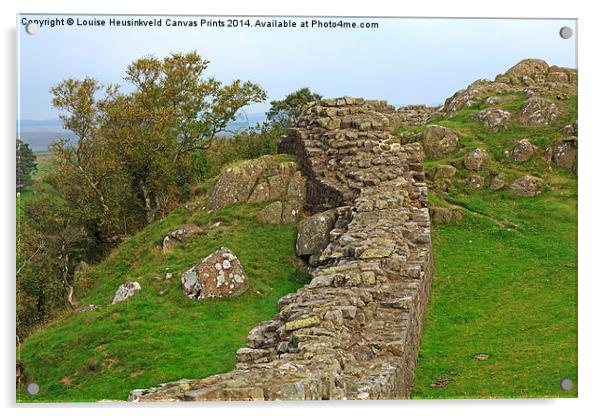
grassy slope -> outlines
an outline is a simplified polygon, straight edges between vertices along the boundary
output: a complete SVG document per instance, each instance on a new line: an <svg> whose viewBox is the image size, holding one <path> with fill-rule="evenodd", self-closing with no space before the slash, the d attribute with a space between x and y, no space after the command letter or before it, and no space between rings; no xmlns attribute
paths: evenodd
<svg viewBox="0 0 602 416"><path fill-rule="evenodd" d="M574 97L560 104L564 113L554 125L543 127L523 127L515 124L506 132L492 133L472 119L472 114L483 106L464 110L451 119L436 122L459 130L466 147L444 160L428 161L427 166L457 161L468 151L476 147L486 148L495 156L490 169L508 173L509 180L523 174L534 174L546 180L546 192L533 198L520 197L505 191L482 190L467 194L460 183L452 187L448 196L431 189L431 201L444 206L446 201L469 208L460 222L433 226L433 242L435 257L435 274L425 329L418 361L413 398L515 397L577 397L577 180L572 174L556 170L549 173L541 156L545 145L562 136L561 127L576 119L577 101ZM514 163L503 156L503 151L511 148L516 140L526 137L540 146L533 160L523 164ZM517 229L504 229L485 217L473 215L470 211L484 214L504 223L518 225ZM517 95L503 107L515 110L526 97ZM560 387L560 380L570 377L576 386L566 393ZM452 380L445 388L433 388L429 385L441 379ZM489 360L479 361L472 357L480 353L489 354ZM458 170L459 177L467 176L469 172Z"/></svg>
<svg viewBox="0 0 602 416"><path fill-rule="evenodd" d="M93 401L105 399L126 399L130 389L147 387L182 378L200 378L231 369L235 365L235 350L245 344L247 332L260 321L270 318L277 310L277 299L287 293L292 292L306 282L307 276L297 273L293 263L296 225L260 225L254 216L263 206L239 205L211 214L201 212L190 215L180 208L164 220L153 224L120 246L104 261L92 269L90 276L92 290L79 303L104 305L100 311L67 316L56 321L27 339L18 352L32 379L41 386L40 394L32 398L37 401ZM196 301L184 298L178 275L221 246L227 246L237 254L249 277L250 290L237 298ZM218 220L222 224L214 230L177 247L170 254L164 254L156 246L164 235L182 223L212 224ZM120 284L131 279L139 281L143 289L128 301L110 307L113 295ZM33 400L21 391L17 394L20 401ZM173 272L171 280L164 279L166 271Z"/></svg>
<svg viewBox="0 0 602 416"><path fill-rule="evenodd" d="M561 127L576 119L576 97L562 103L564 115L550 127L523 127L516 125L501 133L491 133L471 117L481 106L461 111L455 117L435 122L455 128L461 135L464 148L443 159L426 162L427 169L441 163L454 163L475 147L487 148L495 156L491 169L507 173L509 180L526 173L545 177L547 189L540 197L522 198L503 191L482 190L468 195L458 183L445 195L431 189L431 202L443 205L448 201L518 226L518 231L505 230L486 218L473 215L468 211L461 222L433 226L433 241L436 259L436 271L414 388L414 398L576 396L577 389L564 393L559 387L560 379L568 377L577 383L577 180L569 173L547 171L541 156L545 144L561 136ZM276 299L302 285L304 277L296 274L293 266L295 226L258 226L253 215L262 207L236 206L214 214L192 214L178 209L164 221L155 223L117 249L108 259L92 270L91 292L79 303L109 304L118 285L127 280L140 280L143 290L123 304L103 307L100 311L65 317L28 338L18 353L41 390L35 401L91 401L105 399L125 399L129 390L185 377L198 378L230 369L235 363L234 350L244 344L247 331L262 319L268 319L276 310ZM198 302L184 299L180 290L178 274L223 244L237 252L250 277L251 290L239 298ZM164 256L155 246L163 235L183 222L208 223L223 221L217 235L200 237ZM503 157L503 152L524 136L540 146L537 157L524 164L516 164ZM512 96L504 107L515 110L527 97ZM428 386L443 377L452 380L444 389L433 389ZM168 270L175 273L170 282L153 280ZM476 361L472 356L483 352L490 355L489 361ZM32 400L20 392L19 400ZM469 175L459 170L459 178Z"/></svg>

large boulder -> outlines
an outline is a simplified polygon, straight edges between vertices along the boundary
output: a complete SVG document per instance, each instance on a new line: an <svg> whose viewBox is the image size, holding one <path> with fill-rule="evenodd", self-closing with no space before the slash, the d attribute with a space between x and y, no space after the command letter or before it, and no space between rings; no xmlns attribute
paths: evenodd
<svg viewBox="0 0 602 416"><path fill-rule="evenodd" d="M438 224L444 224L449 222L455 219L457 220L462 219L463 215L460 210L453 210L442 207L433 206L429 210L429 212L432 222Z"/></svg>
<svg viewBox="0 0 602 416"><path fill-rule="evenodd" d="M312 216L303 222L298 227L298 233L296 245L296 251L298 256L309 256L321 253L329 243L329 233L335 226L336 215L334 210L329 210Z"/></svg>
<svg viewBox="0 0 602 416"><path fill-rule="evenodd" d="M266 167L268 162L266 158L260 158L253 160L249 160L227 168L219 177L208 199L206 209L210 211L214 211L236 203L242 203L247 201L260 175Z"/></svg>
<svg viewBox="0 0 602 416"><path fill-rule="evenodd" d="M555 141L551 147L547 149L547 154L551 162L564 169L570 169L576 173L577 168L576 168L578 153L578 141L576 137L570 137L572 138L563 139Z"/></svg>
<svg viewBox="0 0 602 416"><path fill-rule="evenodd" d="M467 188L470 191L474 191L479 190L484 188L485 184L485 179L483 176L477 175L472 175L468 177Z"/></svg>
<svg viewBox="0 0 602 416"><path fill-rule="evenodd" d="M496 76L495 81L515 85L530 85L534 83L541 83L545 81L548 73L549 67L545 61L540 59L523 59L503 74Z"/></svg>
<svg viewBox="0 0 602 416"><path fill-rule="evenodd" d="M131 281L123 284L119 287L112 301L113 305L124 301L132 296L141 289L141 285L135 281Z"/></svg>
<svg viewBox="0 0 602 416"><path fill-rule="evenodd" d="M537 195L542 192L543 184L543 179L529 175L525 175L515 180L508 188L509 191L515 194L522 196L532 197Z"/></svg>
<svg viewBox="0 0 602 416"><path fill-rule="evenodd" d="M511 115L508 111L500 109L486 109L475 113L474 117L478 120L483 122L488 128L495 132L499 132L507 129L510 125Z"/></svg>
<svg viewBox="0 0 602 416"><path fill-rule="evenodd" d="M281 201L275 201L264 208L257 214L257 218L261 223L268 224L280 224L282 221L282 217L283 205Z"/></svg>
<svg viewBox="0 0 602 416"><path fill-rule="evenodd" d="M189 298L198 300L206 298L233 296L239 295L243 293L249 288L248 279L240 262L231 250L226 247L222 247L204 259L197 265L183 273L181 277L181 281L184 292Z"/></svg>
<svg viewBox="0 0 602 416"><path fill-rule="evenodd" d="M478 148L471 152L466 155L463 160L463 163L466 169L474 171L478 171L487 165L489 158L488 151Z"/></svg>
<svg viewBox="0 0 602 416"><path fill-rule="evenodd" d="M432 157L439 157L451 153L457 149L459 141L458 135L453 130L449 128L437 125L428 125L422 134L423 147L427 156Z"/></svg>
<svg viewBox="0 0 602 416"><path fill-rule="evenodd" d="M520 109L518 117L521 124L530 126L547 125L556 119L560 112L558 106L552 101L539 97L531 97Z"/></svg>
<svg viewBox="0 0 602 416"><path fill-rule="evenodd" d="M531 159L535 151L536 147L527 139L520 139L515 145L510 153L512 160L519 162L525 162Z"/></svg>
<svg viewBox="0 0 602 416"><path fill-rule="evenodd" d="M434 177L435 178L442 177L447 178L452 177L456 174L457 170L457 168L451 165L439 165L435 168Z"/></svg>

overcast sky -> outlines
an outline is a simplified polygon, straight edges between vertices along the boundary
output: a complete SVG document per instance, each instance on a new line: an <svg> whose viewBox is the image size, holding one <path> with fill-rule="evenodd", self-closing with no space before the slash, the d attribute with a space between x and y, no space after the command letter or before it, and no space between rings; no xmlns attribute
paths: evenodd
<svg viewBox="0 0 602 416"><path fill-rule="evenodd" d="M572 20L435 19L345 19L351 22L378 22L379 29L307 29L231 28L182 28L166 27L163 15L163 26L151 28L82 27L72 26L41 27L36 35L28 35L18 18L19 107L21 119L55 119L58 114L51 106L49 88L64 78L91 76L105 83L122 83L126 66L135 59L151 54L161 58L172 52L196 51L211 62L207 73L225 82L235 79L250 80L261 85L268 92L268 102L247 108L250 113L266 111L270 100L279 99L304 85L326 97L349 96L384 99L395 105L414 104L438 104L459 89L480 78L491 79L524 58L540 58L559 66L576 67L576 36L566 41L559 36L561 26L571 27L576 34L576 22ZM50 16L30 16L26 18L42 19ZM180 17L179 20L201 19ZM308 19L296 18L297 23Z"/></svg>

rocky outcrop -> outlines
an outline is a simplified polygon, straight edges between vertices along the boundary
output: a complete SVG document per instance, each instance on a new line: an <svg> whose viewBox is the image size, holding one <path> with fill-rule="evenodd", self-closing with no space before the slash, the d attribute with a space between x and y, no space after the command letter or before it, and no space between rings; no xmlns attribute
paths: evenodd
<svg viewBox="0 0 602 416"><path fill-rule="evenodd" d="M448 116L453 114L462 109L484 102L490 105L497 105L501 100L500 96L516 93L525 93L531 97L551 96L566 97L577 94L577 84L578 78L576 69L549 66L545 61L536 59L524 59L504 73L497 76L494 81L488 80L478 80L471 84L465 89L459 91L447 99L442 107L441 112ZM491 100L496 95L497 99Z"/></svg>
<svg viewBox="0 0 602 416"><path fill-rule="evenodd" d="M238 203L258 204L267 201L281 201L282 207L280 217L276 223L285 222L293 222L297 219L299 208L303 206L305 198L305 179L297 169L296 163L292 161L281 162L274 156L268 155L252 160L240 162L226 169L218 178L216 183L211 192L205 208L209 211L214 211Z"/></svg>
<svg viewBox="0 0 602 416"><path fill-rule="evenodd" d="M536 148L528 139L520 139L515 145L510 153L510 156L514 162L525 162L530 160L534 153Z"/></svg>
<svg viewBox="0 0 602 416"><path fill-rule="evenodd" d="M525 175L515 180L508 188L509 191L513 193L521 196L532 197L537 195L541 193L543 189L543 179L529 175Z"/></svg>
<svg viewBox="0 0 602 416"><path fill-rule="evenodd" d="M499 132L507 129L510 125L511 116L510 112L500 109L487 109L476 113L474 117L478 120L482 121L486 127L490 129L495 132Z"/></svg>
<svg viewBox="0 0 602 416"><path fill-rule="evenodd" d="M113 305L124 301L132 296L141 289L141 285L135 281L130 281L132 282L127 282L121 285L118 289L112 301Z"/></svg>
<svg viewBox="0 0 602 416"><path fill-rule="evenodd" d="M559 116L559 108L554 102L540 97L530 97L519 110L518 118L522 125L534 126L547 125L554 121Z"/></svg>
<svg viewBox="0 0 602 416"><path fill-rule="evenodd" d="M489 160L489 155L487 151L481 148L477 148L471 152L466 155L463 160L463 164L466 169L474 171L478 171L482 169L482 168L486 166Z"/></svg>
<svg viewBox="0 0 602 416"><path fill-rule="evenodd" d="M459 142L459 136L451 129L446 127L435 125L427 125L422 135L422 141L425 152L428 157L435 158L440 157L453 152L457 149Z"/></svg>
<svg viewBox="0 0 602 416"><path fill-rule="evenodd" d="M470 191L474 191L479 190L484 188L485 184L485 179L483 176L477 175L470 175L468 178L467 185L467 189Z"/></svg>
<svg viewBox="0 0 602 416"><path fill-rule="evenodd" d="M249 288L248 279L240 262L233 252L226 247L223 247L202 260L199 264L184 272L181 277L181 282L185 295L192 299L218 298L229 296L236 296L245 292Z"/></svg>
<svg viewBox="0 0 602 416"><path fill-rule="evenodd" d="M460 210L453 209L449 209L442 207L431 207L429 210L432 222L438 224L443 224L448 223L455 219L455 220L462 219L463 215Z"/></svg>
<svg viewBox="0 0 602 416"><path fill-rule="evenodd" d="M564 169L571 169L576 175L577 171L578 149L578 141L577 137L569 137L571 138L562 139L555 141L550 147L546 149L546 156L548 160L548 163L552 163Z"/></svg>
<svg viewBox="0 0 602 416"><path fill-rule="evenodd" d="M429 217L421 147L417 144L402 146L390 132L396 122L388 117L389 108L385 103L345 97L331 100L322 100L307 109L297 124L281 142L281 150L298 155L308 179L308 206L313 212L335 209L336 219L328 238L328 244L320 254L310 283L299 290L280 299L277 314L270 320L261 323L249 333L247 345L237 351L238 364L234 370L201 380L181 380L149 389L131 391L130 401L187 400L307 400L330 399L395 399L408 397L411 388L422 327L432 276L432 260Z"/></svg>
<svg viewBox="0 0 602 416"><path fill-rule="evenodd" d="M456 173L457 172L457 168L451 165L439 165L435 168L434 177L435 178L441 177L446 178L453 177Z"/></svg>

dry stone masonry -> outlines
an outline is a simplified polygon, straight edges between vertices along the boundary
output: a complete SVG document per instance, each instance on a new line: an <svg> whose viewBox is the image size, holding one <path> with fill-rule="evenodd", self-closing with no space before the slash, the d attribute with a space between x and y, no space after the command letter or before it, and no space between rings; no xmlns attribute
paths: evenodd
<svg viewBox="0 0 602 416"><path fill-rule="evenodd" d="M380 399L407 398L411 390L422 326L432 278L432 257L427 192L422 162L423 152L419 144L401 145L400 139L390 134L400 121L398 113L384 102L345 97L319 101L307 109L297 124L280 143L281 152L295 154L301 162L303 173L308 177L306 207L311 212L322 213L301 224L297 249L303 256L313 256L312 280L308 285L280 299L276 316L251 330L246 345L237 351L238 363L233 371L199 380L182 380L130 393L130 400L141 401ZM312 230L319 230L319 236L310 235Z"/></svg>

